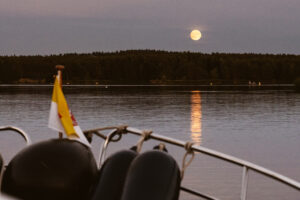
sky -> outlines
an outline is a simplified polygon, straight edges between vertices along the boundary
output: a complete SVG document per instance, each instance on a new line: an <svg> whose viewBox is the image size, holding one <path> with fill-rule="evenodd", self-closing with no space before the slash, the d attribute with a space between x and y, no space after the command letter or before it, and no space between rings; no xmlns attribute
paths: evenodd
<svg viewBox="0 0 300 200"><path fill-rule="evenodd" d="M136 49L151 49L171 51L188 51L208 53L216 52L237 53L249 53L300 54L300 0L0 0L0 55L44 55L66 53L78 53L103 52ZM202 38L198 41L191 40L189 34L194 29L199 29L202 33Z"/></svg>

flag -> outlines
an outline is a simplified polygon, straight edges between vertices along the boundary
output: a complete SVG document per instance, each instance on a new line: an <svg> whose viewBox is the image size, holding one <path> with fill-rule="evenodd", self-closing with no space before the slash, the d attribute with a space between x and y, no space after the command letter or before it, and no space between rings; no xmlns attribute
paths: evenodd
<svg viewBox="0 0 300 200"><path fill-rule="evenodd" d="M75 119L75 118L69 109L61 87L59 74L57 75L55 79L50 110L49 118L48 127L57 131L65 133L68 137L68 138L76 140L84 144L89 147L90 147L90 145L83 133L81 129Z"/></svg>

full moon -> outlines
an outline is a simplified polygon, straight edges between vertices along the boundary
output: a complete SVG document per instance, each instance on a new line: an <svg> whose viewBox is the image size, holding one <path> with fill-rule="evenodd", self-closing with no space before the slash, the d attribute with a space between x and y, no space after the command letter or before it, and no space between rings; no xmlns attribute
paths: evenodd
<svg viewBox="0 0 300 200"><path fill-rule="evenodd" d="M199 40L202 36L201 32L198 30L193 30L190 34L191 39L195 41Z"/></svg>

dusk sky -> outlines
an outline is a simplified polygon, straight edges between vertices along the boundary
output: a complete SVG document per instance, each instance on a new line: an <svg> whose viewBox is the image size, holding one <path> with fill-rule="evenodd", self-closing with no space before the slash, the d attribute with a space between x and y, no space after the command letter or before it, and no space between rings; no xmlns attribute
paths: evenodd
<svg viewBox="0 0 300 200"><path fill-rule="evenodd" d="M112 51L134 49L152 49L174 51L192 51L208 53L215 52L240 53L277 53L300 54L300 0L160 0L0 0L0 55L24 55L70 53L74 52L81 53L87 53L95 51ZM202 38L198 41L192 41L188 35L194 29L199 29L202 33Z"/></svg>

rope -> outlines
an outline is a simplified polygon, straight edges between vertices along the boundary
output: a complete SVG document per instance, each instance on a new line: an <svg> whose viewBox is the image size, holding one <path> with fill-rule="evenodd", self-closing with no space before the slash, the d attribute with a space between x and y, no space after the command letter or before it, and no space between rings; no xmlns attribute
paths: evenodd
<svg viewBox="0 0 300 200"><path fill-rule="evenodd" d="M193 151L192 146L196 143L192 142L186 142L185 147L184 145L185 150L189 153L192 153Z"/></svg>
<svg viewBox="0 0 300 200"><path fill-rule="evenodd" d="M110 141L115 142L119 141L121 139L122 135L127 133L126 128L128 127L125 125L121 125L123 126L113 127L107 127L94 129L83 131L83 132L85 136L89 141L91 144L93 134L94 134L101 138L105 140L107 139L107 136L99 131L107 130L116 129L116 134L113 135L110 139Z"/></svg>
<svg viewBox="0 0 300 200"><path fill-rule="evenodd" d="M99 128L88 130L82 131L85 133L90 132L94 133L100 131L106 130L117 129L125 129L129 126L125 125L120 125L122 126L111 126L107 127Z"/></svg>
<svg viewBox="0 0 300 200"><path fill-rule="evenodd" d="M183 158L182 165L181 175L181 179L183 179L184 175L184 173L187 167L190 165L194 158L195 154L192 148L192 147L194 144L194 142L187 142L184 147L186 151L186 152ZM190 159L186 162L187 157L190 153L191 155Z"/></svg>
<svg viewBox="0 0 300 200"><path fill-rule="evenodd" d="M166 145L164 143L160 143L160 144L153 147L153 150L157 150L165 152L168 152L167 148L166 150Z"/></svg>
<svg viewBox="0 0 300 200"><path fill-rule="evenodd" d="M118 141L122 138L122 134L128 133L126 131L127 126L121 126L114 130L106 136L105 137L105 141L104 141L102 146L100 150L99 159L99 163L98 167L100 168L103 163L105 159L106 152L108 145L112 140L112 142L116 142ZM96 132L100 134L98 131Z"/></svg>
<svg viewBox="0 0 300 200"><path fill-rule="evenodd" d="M144 141L147 141L150 137L150 136L152 133L152 131L143 131L143 132L140 139L137 144L136 147L137 145L137 153L138 153L140 152Z"/></svg>
<svg viewBox="0 0 300 200"><path fill-rule="evenodd" d="M164 151L165 149L166 148L164 143L160 143L159 145L159 149L160 151Z"/></svg>

